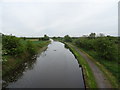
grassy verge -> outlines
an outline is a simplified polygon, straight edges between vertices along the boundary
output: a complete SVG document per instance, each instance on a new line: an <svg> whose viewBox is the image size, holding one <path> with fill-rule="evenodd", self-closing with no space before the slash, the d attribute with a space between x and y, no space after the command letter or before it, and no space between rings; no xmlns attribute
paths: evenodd
<svg viewBox="0 0 120 90"><path fill-rule="evenodd" d="M82 67L83 68L83 72L85 79L86 88L97 88L97 84L95 80L94 76L91 69L90 68L87 62L86 63L86 59L85 61L84 58L79 54L80 53L76 51L71 44L65 43L65 46L66 44L69 49L70 49L77 59L79 63Z"/></svg>
<svg viewBox="0 0 120 90"><path fill-rule="evenodd" d="M2 66L2 74L3 80L8 75L12 73L14 73L15 70L21 66L21 64L22 64L27 61L34 57L35 56L35 52L36 54L41 52L47 48L47 45L51 42L49 41L32 41L28 42L23 40L21 40L22 47L19 48L23 49L23 52L19 55L15 57L16 56L7 55L3 55L2 59L3 57Z"/></svg>
<svg viewBox="0 0 120 90"><path fill-rule="evenodd" d="M120 72L118 74L119 69L120 71L120 67L118 67L118 64L114 61L100 60L99 59L98 57L97 59L96 53L92 51L89 51L82 49L79 48L80 52L81 51L89 57L101 70L104 74L105 76L111 84L113 88L118 88L119 87L120 89L119 83L117 79L118 77L117 76Z"/></svg>

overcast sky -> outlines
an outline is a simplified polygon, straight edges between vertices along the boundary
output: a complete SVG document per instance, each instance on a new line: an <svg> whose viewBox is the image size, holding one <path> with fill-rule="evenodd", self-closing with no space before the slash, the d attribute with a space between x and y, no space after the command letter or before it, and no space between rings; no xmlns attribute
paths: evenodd
<svg viewBox="0 0 120 90"><path fill-rule="evenodd" d="M4 33L5 34L12 34L18 36L42 36L46 34L50 36L63 36L67 34L71 36L80 36L89 34L92 32L99 33L103 33L106 35L112 35L117 36L118 34L118 1L120 0L2 0L0 3L0 32Z"/></svg>

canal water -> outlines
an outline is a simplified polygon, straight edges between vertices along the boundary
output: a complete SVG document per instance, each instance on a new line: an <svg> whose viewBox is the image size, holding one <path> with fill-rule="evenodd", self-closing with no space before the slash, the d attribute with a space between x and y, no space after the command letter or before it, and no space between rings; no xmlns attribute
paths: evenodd
<svg viewBox="0 0 120 90"><path fill-rule="evenodd" d="M78 62L74 56L70 51L69 49L65 48L65 45L63 43L55 41L52 41L51 44L48 45L48 48L39 55L38 55L36 59L30 62L25 63L22 69L21 67L19 72L16 71L15 77L14 75L12 80L11 78L9 81L3 81L8 84L6 84L6 88L84 88L84 81L83 79L81 67L80 68Z"/></svg>

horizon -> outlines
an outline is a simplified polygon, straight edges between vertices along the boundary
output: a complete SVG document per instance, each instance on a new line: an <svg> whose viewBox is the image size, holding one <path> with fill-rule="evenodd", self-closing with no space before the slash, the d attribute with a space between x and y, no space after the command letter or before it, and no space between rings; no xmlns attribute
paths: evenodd
<svg viewBox="0 0 120 90"><path fill-rule="evenodd" d="M25 38L23 37L28 38L41 38L45 36L44 35L46 35L51 38L52 37L57 37L64 38L64 36L49 36L50 35L44 34L43 36L18 36L11 34L6 34L0 33L1 35L14 36L20 38ZM95 37L99 37L100 34L103 34L106 38L107 36L116 37L120 37L119 35L117 36L110 35L106 35L102 33L97 34L95 33L96 34ZM81 36L71 36L69 35L70 37L79 37L77 38L82 37L90 37L88 36L92 33L87 34L89 35L84 35L84 34ZM68 34L65 35L65 36L68 35Z"/></svg>

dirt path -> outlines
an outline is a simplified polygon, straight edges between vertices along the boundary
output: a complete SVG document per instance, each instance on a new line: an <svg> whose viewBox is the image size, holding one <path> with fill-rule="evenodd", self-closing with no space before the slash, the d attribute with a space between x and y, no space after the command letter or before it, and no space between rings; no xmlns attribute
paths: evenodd
<svg viewBox="0 0 120 90"><path fill-rule="evenodd" d="M111 88L111 86L109 82L108 82L106 78L103 74L102 72L96 65L91 59L90 61L90 58L82 52L76 47L72 45L72 47L74 47L81 55L88 63L95 77L98 87L99 88Z"/></svg>

